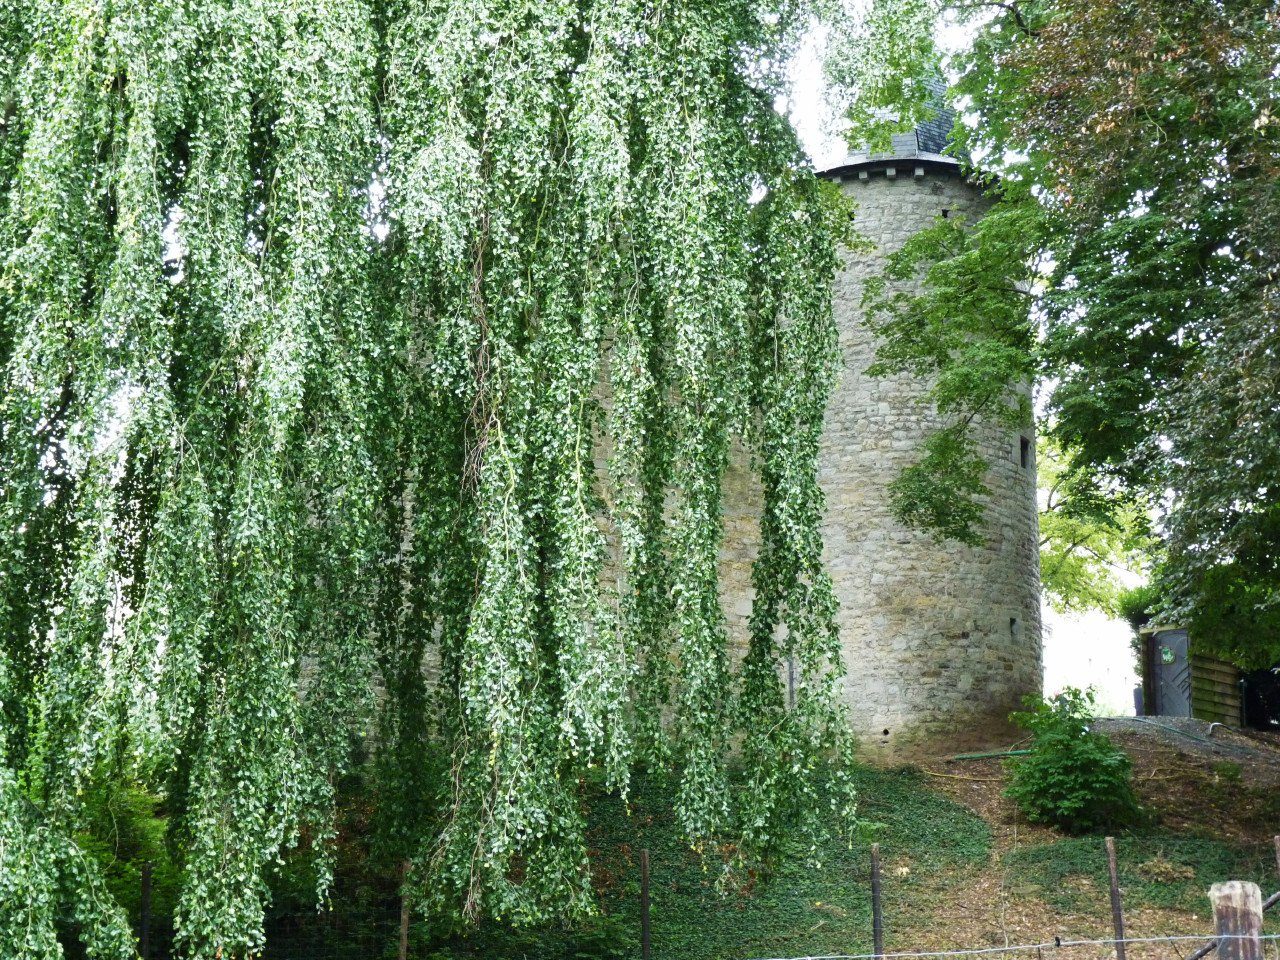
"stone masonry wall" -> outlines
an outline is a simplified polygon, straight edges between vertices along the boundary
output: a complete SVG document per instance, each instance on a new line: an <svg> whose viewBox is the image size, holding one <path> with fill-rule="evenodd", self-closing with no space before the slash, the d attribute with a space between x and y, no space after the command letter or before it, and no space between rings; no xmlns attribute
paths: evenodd
<svg viewBox="0 0 1280 960"><path fill-rule="evenodd" d="M1032 432L980 424L980 448L992 466L985 483L991 489L985 546L938 545L926 534L905 529L890 516L887 486L915 457L918 444L939 421L931 407L918 403L925 386L912 376L871 379L863 373L875 358L871 332L861 323L860 300L864 278L881 270L885 256L947 209L974 218L982 212L980 193L951 171L930 172L921 180L903 175L889 180L883 171L845 178L844 187L858 202L856 228L878 245L880 255L852 254L835 280L834 306L843 357L843 372L829 402L819 470L829 504L823 530L826 563L840 604L839 623L847 673L845 691L852 728L867 759L886 762L1011 743L1008 715L1026 693L1040 692L1041 674L1037 522L1034 463L1022 466L1022 439ZM745 450L735 443L724 482L724 537L719 568L722 600L735 664L745 654L752 603L751 566L758 553L762 489ZM605 523L613 557L604 580L621 590L618 531ZM606 503L611 505L607 439L599 438L595 457ZM600 398L609 407L607 372L602 378Z"/></svg>
<svg viewBox="0 0 1280 960"><path fill-rule="evenodd" d="M941 169L916 180L906 164L894 180L879 172L844 178L844 189L859 203L855 227L878 245L878 255L850 255L835 281L835 313L845 367L829 402L819 470L828 505L823 530L827 567L835 584L847 672L844 689L852 727L866 758L888 763L968 749L997 748L1014 740L1008 718L1024 694L1041 691L1041 625L1040 616L1035 463L1021 464L1021 441L1032 433L979 424L980 448L992 466L985 480L991 490L984 547L934 543L931 536L897 525L888 508L888 484L916 458L917 445L939 421L931 407L918 402L925 386L912 376L872 379L863 372L874 360L873 336L860 320L864 278L882 269L883 258L947 209L974 219L983 211L981 194L956 174ZM759 551L762 489L745 450L735 443L724 483L724 538L721 553L721 597L735 664L745 653L751 609L751 565ZM594 454L606 503L612 503L608 441L602 437ZM617 530L605 525L613 556L603 579L621 590ZM607 373L600 384L600 399L609 407Z"/></svg>
<svg viewBox="0 0 1280 960"><path fill-rule="evenodd" d="M892 180L882 170L844 177L844 190L857 201L856 227L879 247L877 255L851 254L835 280L834 308L843 359L843 372L829 402L819 470L828 505L823 531L826 563L840 604L839 623L847 672L845 691L852 728L867 759L888 762L1013 742L1007 715L1041 687L1041 648L1034 460L1023 466L1023 439L1033 435L987 423L979 425L980 450L992 465L985 483L991 489L983 547L935 543L929 535L904 528L890 514L887 487L916 458L918 443L940 422L931 406L919 402L926 385L911 375L874 379L863 372L875 360L873 335L862 323L862 281L883 268L883 258L947 209L972 221L983 212L981 193L950 170L930 171L917 181L906 164ZM736 449L725 482L724 544L721 555L721 589L735 660L744 654L752 599L749 570L758 550L761 491L744 450Z"/></svg>
<svg viewBox="0 0 1280 960"><path fill-rule="evenodd" d="M905 163L893 180L882 171L844 178L844 189L857 201L856 228L878 245L880 255L846 255L847 267L835 278L834 305L844 369L828 405L819 469L828 504L823 533L826 561L840 606L838 617L846 669L845 694L852 728L867 759L889 762L1012 743L1007 715L1041 687L1041 636L1034 462L1022 466L1022 440L1032 433L981 424L981 450L992 466L985 480L992 492L987 515L987 543L979 548L935 543L928 535L903 528L889 514L887 486L915 458L917 445L938 422L932 409L918 402L925 385L909 375L874 380L863 373L874 360L874 345L859 306L864 279L882 269L883 258L947 209L975 218L983 209L980 194L954 173L936 170L915 181ZM758 553L763 492L746 450L735 443L724 482L724 537L719 568L722 600L735 665L745 653L752 605L751 566ZM599 436L594 458L607 513L599 518L612 555L602 574L602 586L623 591L618 530L606 519L614 500L608 466L611 449L606 436ZM438 650L430 644L423 667L431 687L439 680ZM606 362L597 394L607 409L611 406Z"/></svg>
<svg viewBox="0 0 1280 960"><path fill-rule="evenodd" d="M1025 694L1041 692L1041 649L1034 444L1023 467L1023 439L1033 435L989 424L980 425L980 448L992 466L985 482L991 490L984 545L937 544L926 534L908 530L891 518L886 486L916 458L915 448L938 420L932 406L918 403L924 384L908 375L873 380L863 372L874 360L873 334L862 324L861 297L864 278L881 269L882 259L947 209L974 219L982 213L980 193L955 173L941 169L916 180L905 163L892 180L882 170L844 177L843 190L857 202L856 229L877 244L880 256L854 255L835 280L834 305L844 363L843 375L829 402L820 470L829 506L823 532L828 566L840 604L840 625L848 672L846 688L853 730L867 752L889 760L1009 742L1007 716Z"/></svg>

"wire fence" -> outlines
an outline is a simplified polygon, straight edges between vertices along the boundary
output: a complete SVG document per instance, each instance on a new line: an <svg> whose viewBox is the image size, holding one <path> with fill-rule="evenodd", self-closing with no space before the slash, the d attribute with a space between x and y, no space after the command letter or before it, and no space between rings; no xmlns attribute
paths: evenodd
<svg viewBox="0 0 1280 960"><path fill-rule="evenodd" d="M1280 840L1224 847L1220 840L1123 837L1117 848L1097 838L1066 838L1005 850L972 870L1000 876L999 910L1006 910L1006 896L1033 898L1047 908L1020 926L989 915L985 934L974 933L982 926L957 924L952 936L926 938L923 944L945 947L987 943L967 949L913 949L915 900L929 884L950 889L965 886L965 875L946 865L935 842L904 846L856 845L845 860L824 865L832 887L808 887L807 903L781 902L766 888L722 898L705 884L689 890L670 853L656 860L653 887L659 912L651 922L658 960L705 960L736 955L724 941L694 943L671 936L672 927L725 922L726 911L740 910L741 944L768 942L753 925L765 912L804 909L818 927L830 921L823 947L846 947L847 953L799 952L771 960L858 960L1009 955L1047 960L1092 960L1129 952L1116 960L1194 960L1214 949L1206 887L1219 880L1250 880L1271 893L1280 878ZM266 943L259 960L458 960L475 957L582 960L589 958L650 957L640 936L648 913L642 915L641 890L648 891L650 878L638 876L644 859L637 850L627 864L611 863L616 874L598 890L606 917L592 928L493 935L492 928L461 938L448 936L408 909L401 883L402 864L361 862L339 869L322 910L315 907L313 877L302 871L289 882L276 882L265 920ZM175 941L170 903L149 904L146 896L135 918L141 960L181 960L185 955ZM1263 938L1268 959L1280 960L1280 910L1270 910ZM815 890L845 891L838 904L814 904ZM67 926L67 960L78 960L73 927ZM1121 937L1094 936L1111 927L1108 900ZM946 901L928 906L945 916ZM1273 894L1265 906L1276 906L1280 894ZM989 900L980 909L995 910Z"/></svg>
<svg viewBox="0 0 1280 960"><path fill-rule="evenodd" d="M296 902L280 904L269 910L266 922L266 947L261 960L398 960L402 910L407 904L402 900L398 865L387 864L356 876L336 876L325 908L318 910ZM419 936L413 956L422 956L423 938Z"/></svg>
<svg viewBox="0 0 1280 960"><path fill-rule="evenodd" d="M876 954L827 954L791 957L753 958L749 960L901 960L905 958L940 958L1035 952L1039 956L1054 956L1056 951L1068 950L1077 947L1113 947L1122 943L1126 945L1167 943L1172 944L1203 943L1207 940L1219 941L1224 939L1251 940L1274 943L1280 940L1280 934L1267 934L1255 938L1238 935L1209 937L1192 935L1126 938L1122 941L1117 939L1049 940L1037 943L998 947L979 948L967 950L907 952Z"/></svg>

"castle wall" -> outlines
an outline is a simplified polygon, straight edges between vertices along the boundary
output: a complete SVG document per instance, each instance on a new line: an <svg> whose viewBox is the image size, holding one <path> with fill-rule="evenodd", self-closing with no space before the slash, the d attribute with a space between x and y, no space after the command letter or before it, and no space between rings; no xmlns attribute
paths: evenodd
<svg viewBox="0 0 1280 960"><path fill-rule="evenodd" d="M985 481L991 492L982 547L935 543L928 534L907 529L892 519L887 486L918 457L917 446L940 422L931 406L918 402L926 386L909 374L873 380L863 372L874 360L875 347L859 306L865 279L882 271L885 257L947 209L974 219L982 213L982 195L954 172L933 167L918 181L908 160L890 180L882 170L843 178L843 189L858 202L856 228L877 245L877 253L846 254L846 269L836 274L833 301L844 367L828 404L818 471L828 504L823 530L826 566L833 579L847 676L844 685L851 726L867 760L895 762L974 748L1005 746L1017 739L1007 718L1023 695L1041 690L1041 635L1034 461L1022 465L1023 440L1032 440L1032 433L979 422L980 451L991 465ZM747 451L735 442L725 479L720 585L733 662L745 656L753 597L750 569L759 551L762 490ZM596 439L595 462L607 511L600 519L612 556L602 573L602 585L623 591L618 531L607 519L614 500L608 464L612 448L604 434ZM611 406L606 363L597 394L607 409ZM439 667L433 662L425 667L433 681Z"/></svg>

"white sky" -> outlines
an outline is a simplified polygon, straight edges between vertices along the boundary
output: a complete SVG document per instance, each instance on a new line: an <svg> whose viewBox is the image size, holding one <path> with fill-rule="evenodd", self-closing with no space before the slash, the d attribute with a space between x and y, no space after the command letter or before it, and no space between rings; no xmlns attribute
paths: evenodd
<svg viewBox="0 0 1280 960"><path fill-rule="evenodd" d="M790 66L791 96L779 107L789 115L802 143L819 171L836 164L848 153L843 140L832 130L834 119L830 106L825 102L826 86L823 74L822 60L826 44L827 29L816 24L808 33ZM937 42L944 55L955 54L967 48L975 28L974 24L961 26L945 20L938 27ZM867 0L851 0L855 13L868 5Z"/></svg>
<svg viewBox="0 0 1280 960"><path fill-rule="evenodd" d="M819 27L809 32L790 68L791 94L784 106L802 143L819 170L836 164L844 157L846 150L842 140L829 129L833 118L825 100L826 87L821 60L826 41L826 30Z"/></svg>

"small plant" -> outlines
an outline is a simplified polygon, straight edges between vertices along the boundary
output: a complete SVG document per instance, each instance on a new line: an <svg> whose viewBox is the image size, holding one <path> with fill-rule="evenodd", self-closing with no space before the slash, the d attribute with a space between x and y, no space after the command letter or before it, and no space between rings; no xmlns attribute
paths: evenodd
<svg viewBox="0 0 1280 960"><path fill-rule="evenodd" d="M1239 764L1231 762L1217 762L1213 764L1215 780L1231 784L1236 784L1241 782L1241 769Z"/></svg>
<svg viewBox="0 0 1280 960"><path fill-rule="evenodd" d="M1130 782L1131 760L1104 736L1089 729L1097 711L1093 694L1069 687L1053 698L1027 697L1023 702L1030 710L1012 714L1010 719L1033 736L1033 754L1008 761L1012 782L1005 792L1031 821L1049 824L1069 833L1082 833L1119 825L1135 819L1140 811Z"/></svg>
<svg viewBox="0 0 1280 960"><path fill-rule="evenodd" d="M1137 869L1140 876L1149 882L1167 884L1193 880L1195 876L1195 869L1189 866L1172 862L1161 852L1155 857L1139 865Z"/></svg>

